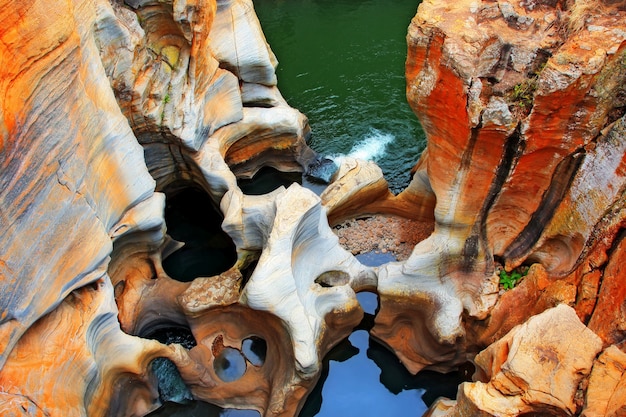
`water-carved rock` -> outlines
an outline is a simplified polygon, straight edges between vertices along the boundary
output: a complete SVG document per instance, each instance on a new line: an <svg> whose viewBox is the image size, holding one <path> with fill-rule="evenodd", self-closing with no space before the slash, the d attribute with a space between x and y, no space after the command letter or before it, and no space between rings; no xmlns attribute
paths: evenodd
<svg viewBox="0 0 626 417"><path fill-rule="evenodd" d="M575 397L581 381L591 370L594 359L602 347L601 339L581 323L573 309L562 304L531 318L527 323L517 327L476 356L477 371L474 377L475 382L461 384L456 406L446 409L440 406L440 410L431 416L464 416L468 415L493 416L516 416L530 413L554 415L573 415L576 411ZM563 339L563 334L572 335L571 339Z"/></svg>
<svg viewBox="0 0 626 417"><path fill-rule="evenodd" d="M295 416L317 380L323 356L352 330L363 316L355 292L378 291L381 303L372 334L394 351L412 373L425 368L447 370L473 358L480 367L479 380L463 385L457 405L442 401L437 408L507 415L532 411L585 412L589 415L620 410L616 402L597 393L607 374L616 397L622 393L622 377L611 370L623 362L615 347L606 349L587 380L596 352L623 341L625 327L619 313L625 297L619 284L624 255L626 94L624 2L539 2L423 1L408 31L407 96L427 135L428 147L414 167L411 185L394 197L375 164L346 158L320 198L296 184L261 196L245 195L236 183L265 167L302 173L316 158L305 142L309 132L306 117L288 106L276 87L275 58L264 39L250 0L214 1L77 1L70 3L5 1L0 13L0 92L0 230L4 239L0 249L0 411L20 415L144 415L159 405L149 363L160 356L173 362L194 398L225 406L257 409L266 416ZM202 190L224 217L222 227L236 245L236 264L219 274L180 283L167 276L160 262L181 244L168 237L163 212L166 198L187 187ZM381 213L434 223L434 233L419 242L407 260L366 268L341 246L330 226L350 218ZM196 342L195 346L168 345L146 338L164 325L188 328ZM499 287L497 271L532 265L519 285L506 293ZM589 342L579 352L568 351L563 336L571 330ZM558 369L556 386L543 373ZM251 341L262 341L258 356Z"/></svg>

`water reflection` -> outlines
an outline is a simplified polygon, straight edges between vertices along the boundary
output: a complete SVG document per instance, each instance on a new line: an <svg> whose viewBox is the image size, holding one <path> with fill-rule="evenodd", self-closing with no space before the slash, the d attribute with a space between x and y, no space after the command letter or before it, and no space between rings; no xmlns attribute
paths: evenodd
<svg viewBox="0 0 626 417"><path fill-rule="evenodd" d="M363 320L351 335L332 349L325 359L322 375L319 382L308 398L299 417L327 417L342 416L346 417L413 416L422 416L435 399L441 396L455 398L458 385L465 380L463 374L456 372L444 374L424 370L417 375L412 375L402 364L393 353L369 336L369 332L374 324L374 319L378 306L377 294L365 292L356 295L366 314Z"/></svg>
<svg viewBox="0 0 626 417"><path fill-rule="evenodd" d="M259 337L253 336L248 338L247 338L242 341L242 352L245 357L252 365L257 366L261 366L265 361L267 350L267 345L265 341Z"/></svg>
<svg viewBox="0 0 626 417"><path fill-rule="evenodd" d="M228 347L225 347L215 358L213 366L217 376L224 382L232 382L241 378L246 373L246 361L240 351L236 349Z"/></svg>
<svg viewBox="0 0 626 417"><path fill-rule="evenodd" d="M328 365L328 373L321 389L320 398L306 405L299 417L312 416L357 416L361 417L398 416L420 416L428 409L421 398L425 391L423 388L404 390L395 394L380 383L381 371L378 364L369 359L369 352L372 346L368 332L364 329L353 332L345 343L337 347L344 355L331 355Z"/></svg>

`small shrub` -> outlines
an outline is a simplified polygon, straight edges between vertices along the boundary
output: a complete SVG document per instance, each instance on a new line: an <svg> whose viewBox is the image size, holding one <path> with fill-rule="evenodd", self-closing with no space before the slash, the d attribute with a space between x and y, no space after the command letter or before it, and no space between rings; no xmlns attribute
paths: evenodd
<svg viewBox="0 0 626 417"><path fill-rule="evenodd" d="M513 289L528 273L529 267L520 267L508 272L504 269L500 270L499 276L500 278L499 283L503 288L505 290Z"/></svg>
<svg viewBox="0 0 626 417"><path fill-rule="evenodd" d="M514 86L511 96L511 100L521 107L527 109L531 107L533 103L533 96L535 91L537 87L537 82L535 77L526 80Z"/></svg>

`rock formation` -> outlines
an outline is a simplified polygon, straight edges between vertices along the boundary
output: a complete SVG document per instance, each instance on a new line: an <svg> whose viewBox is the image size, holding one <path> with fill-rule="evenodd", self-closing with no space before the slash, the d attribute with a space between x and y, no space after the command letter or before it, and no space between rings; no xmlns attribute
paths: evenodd
<svg viewBox="0 0 626 417"><path fill-rule="evenodd" d="M0 230L4 238L0 248L0 412L4 415L99 416L145 415L160 404L151 362L164 357L174 364L194 398L229 407L253 408L268 416L295 416L319 377L321 360L363 317L355 292L376 291L381 303L372 334L394 351L412 373L425 368L449 370L471 359L478 365L475 380L460 387L458 401L438 401L431 415L512 415L523 412L605 415L622 411L625 321L621 312L626 296L621 280L625 247L626 7L623 2L523 1L423 1L408 31L407 96L427 135L428 147L415 166L410 186L396 197L389 192L378 166L347 158L321 197L297 184L262 195L245 195L237 183L268 166L284 172L302 172L316 157L306 144L309 129L306 117L287 105L277 88L276 59L265 41L250 0L76 0L64 3L3 1L0 13L0 120ZM183 245L169 236L163 212L168 200L187 188L203 190L223 217L222 228L235 243L236 261L226 272L185 282L170 278L161 262ZM330 226L346 219L382 213L434 223L434 233L416 245L409 259L372 268L364 266L341 245ZM164 327L187 328L195 342L193 346L157 342L151 334ZM528 275L510 292L498 287L498 272L509 274L523 266ZM263 346L261 358L251 354L250 343ZM578 335L570 348L567 332Z"/></svg>
<svg viewBox="0 0 626 417"><path fill-rule="evenodd" d="M626 33L623 25L626 9L623 2L595 2L593 9L585 2L422 2L408 32L407 96L422 123L430 141L416 171L427 177L436 199L434 235L414 248L412 258L389 276L390 298L379 284L382 303L374 333L386 341L411 370L464 360L463 356L495 342L531 316L561 303L573 306L581 320L601 338L603 348L624 341L620 308L624 298L615 277L622 275L615 269L622 258L624 215L624 158ZM491 400L482 402L474 388L462 388L457 406L441 403L449 415L515 415L522 412L556 412L548 399L537 400L524 397L520 404L533 407L515 409L517 392L507 392L499 385L497 371L486 373ZM453 311L441 292L432 291L427 318L439 311L446 326L428 329L432 340L417 352L418 340L399 335L418 325L410 311L421 300L419 286L428 281L457 293L458 307ZM494 270L509 273L522 265L532 266L523 282L511 292L494 293ZM399 284L414 296L404 303L406 313L399 313L393 291ZM579 413L584 404L568 405L556 413ZM522 390L543 390L533 382ZM567 382L577 384L578 374ZM393 306L385 313L385 303Z"/></svg>
<svg viewBox="0 0 626 417"><path fill-rule="evenodd" d="M574 309L564 304L560 305L533 317L527 322L512 329L509 333L476 356L474 362L478 368L474 378L476 382L460 384L456 406L440 412L431 411L431 415L493 415L514 416L527 414L550 415L572 415L576 410L575 399L581 380L590 373L594 359L603 346L600 338L579 321ZM570 337L564 338L564 333Z"/></svg>

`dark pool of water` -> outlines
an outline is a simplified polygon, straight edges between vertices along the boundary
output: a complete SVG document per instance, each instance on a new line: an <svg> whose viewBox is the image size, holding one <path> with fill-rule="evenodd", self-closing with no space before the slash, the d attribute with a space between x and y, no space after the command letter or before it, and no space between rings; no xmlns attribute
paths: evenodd
<svg viewBox="0 0 626 417"><path fill-rule="evenodd" d="M324 359L322 374L318 383L307 399L298 417L373 417L388 416L392 417L421 416L439 396L454 398L458 385L466 379L460 372L444 374L425 370L413 376L389 350L369 336L378 307L378 297L375 293L361 292L357 297L365 313L364 319L350 336L334 347ZM174 364L166 359L160 358L153 361L152 368L158 378L160 395L164 405L149 416L154 417L260 417L259 412L252 410L225 409L200 401L192 400L191 394L183 382ZM160 330L149 336L165 343L179 343L188 348L195 346L195 341L186 329L170 328ZM258 340L250 339L242 351L248 360L264 361L266 345ZM229 367L221 377L226 382L236 373L234 380L241 376L237 366ZM235 365L238 358L228 357L229 351L223 357ZM233 349L235 355L242 355Z"/></svg>
<svg viewBox="0 0 626 417"><path fill-rule="evenodd" d="M244 194L249 195L261 195L269 193L277 189L282 186L288 188L292 183L297 183L319 195L325 190L328 184L317 181L312 181L305 175L298 173L289 173L281 172L271 167L264 167L252 179L238 179L238 185Z"/></svg>
<svg viewBox="0 0 626 417"><path fill-rule="evenodd" d="M210 197L202 190L191 187L172 195L168 195L166 200L165 217L167 228L167 233L174 239L185 243L185 246L171 254L163 262L164 269L172 278L182 281L190 281L198 277L210 277L224 272L234 265L237 259L235 246L231 239L221 228L223 217L218 209L214 207Z"/></svg>
<svg viewBox="0 0 626 417"><path fill-rule="evenodd" d="M404 67L406 56L406 34L411 18L415 15L419 1L411 0L254 0L254 6L267 39L279 61L277 72L279 89L289 103L308 116L312 129L311 147L320 153L338 159L345 154L376 161L383 171L392 191L397 192L405 188L409 180L409 172L425 146L425 138L419 123L406 101Z"/></svg>
<svg viewBox="0 0 626 417"><path fill-rule="evenodd" d="M271 167L265 167L258 172L252 179L238 179L238 185L244 194L251 195L261 195L269 193L282 186L286 188L295 182L302 184L302 175L297 173L287 173L281 172Z"/></svg>

